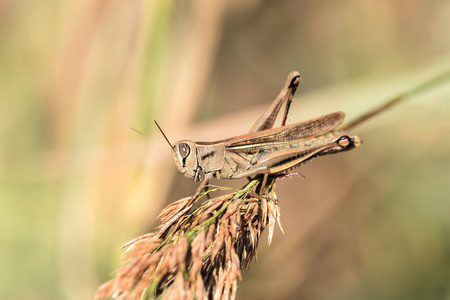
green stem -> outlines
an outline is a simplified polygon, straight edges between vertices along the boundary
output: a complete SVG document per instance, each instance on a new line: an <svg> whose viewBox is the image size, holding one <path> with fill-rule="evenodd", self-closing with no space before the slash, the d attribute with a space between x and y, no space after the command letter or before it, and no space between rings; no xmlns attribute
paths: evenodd
<svg viewBox="0 0 450 300"><path fill-rule="evenodd" d="M358 126L365 121L389 109L400 102L410 98L433 88L449 80L450 80L450 72L447 71L419 85L414 88L391 99L377 108L371 110L345 125L338 129L344 131L352 129Z"/></svg>

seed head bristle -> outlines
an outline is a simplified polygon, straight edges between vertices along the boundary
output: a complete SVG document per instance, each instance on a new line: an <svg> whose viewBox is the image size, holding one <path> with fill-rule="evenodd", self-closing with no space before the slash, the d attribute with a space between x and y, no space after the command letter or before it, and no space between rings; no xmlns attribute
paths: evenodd
<svg viewBox="0 0 450 300"><path fill-rule="evenodd" d="M99 287L95 295L95 299L102 299L111 296L115 299L153 299L160 296L172 299L235 299L238 279L241 280L241 271L246 270L257 253L257 247L263 230L269 226L268 243L272 241L275 224L279 222L279 210L278 201L272 197L260 197L256 192L262 181L255 179L247 184L243 189L230 192L230 188L217 188L213 190L229 193L201 202L205 195L212 191L205 192L196 198L188 197L179 200L164 208L156 219L160 224L155 232L149 233L132 240L125 245L126 250L122 257L127 263L119 269L115 278ZM268 195L274 196L274 182L267 185Z"/></svg>

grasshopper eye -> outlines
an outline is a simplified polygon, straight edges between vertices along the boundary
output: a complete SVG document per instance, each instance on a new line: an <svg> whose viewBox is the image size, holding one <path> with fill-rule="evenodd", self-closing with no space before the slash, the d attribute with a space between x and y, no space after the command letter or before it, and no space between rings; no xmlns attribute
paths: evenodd
<svg viewBox="0 0 450 300"><path fill-rule="evenodd" d="M189 155L190 151L190 146L186 143L180 143L179 146L179 152L182 158L184 159Z"/></svg>

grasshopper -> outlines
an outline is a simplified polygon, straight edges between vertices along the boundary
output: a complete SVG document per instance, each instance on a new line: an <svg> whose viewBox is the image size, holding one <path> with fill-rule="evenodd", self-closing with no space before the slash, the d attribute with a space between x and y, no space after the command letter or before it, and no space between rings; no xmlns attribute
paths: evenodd
<svg viewBox="0 0 450 300"><path fill-rule="evenodd" d="M187 177L195 181L204 180L201 186L205 186L209 180L214 177L220 179L236 179L263 175L262 191L269 176L278 177L288 176L290 170L318 156L346 151L358 147L361 143L360 139L345 132L340 132L335 130L344 120L345 114L339 111L309 120L289 125L285 124L290 105L300 80L299 73L294 71L289 74L283 88L272 104L258 119L247 134L213 142L195 142L188 140L183 140L172 145L159 127L172 149L172 156L179 171ZM280 127L272 128L283 102L286 102L284 115Z"/></svg>

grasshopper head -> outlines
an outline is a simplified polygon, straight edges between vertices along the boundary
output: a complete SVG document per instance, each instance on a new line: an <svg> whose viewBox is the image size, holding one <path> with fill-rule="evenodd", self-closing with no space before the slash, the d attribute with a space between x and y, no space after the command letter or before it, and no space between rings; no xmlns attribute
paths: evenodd
<svg viewBox="0 0 450 300"><path fill-rule="evenodd" d="M199 181L198 170L197 151L195 142L184 140L176 143L172 148L172 152L173 158L177 167L181 173L187 177L195 181Z"/></svg>

